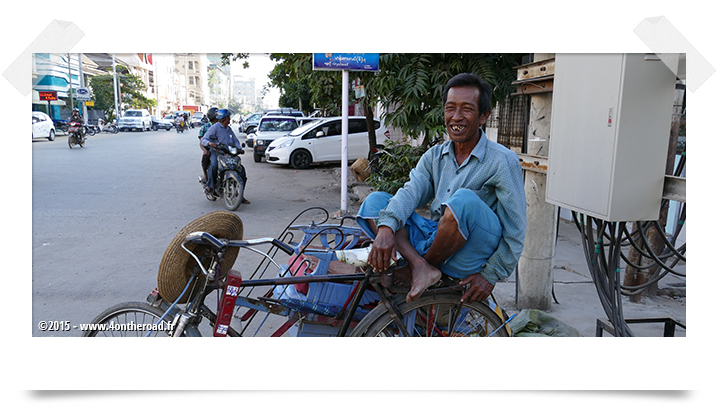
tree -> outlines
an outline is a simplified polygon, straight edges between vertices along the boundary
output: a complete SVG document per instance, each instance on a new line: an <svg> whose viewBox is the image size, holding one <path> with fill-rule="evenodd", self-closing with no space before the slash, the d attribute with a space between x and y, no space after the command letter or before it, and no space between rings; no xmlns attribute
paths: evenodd
<svg viewBox="0 0 720 420"><path fill-rule="evenodd" d="M141 78L131 74L126 67L119 65L116 68L116 74L120 90L121 97L120 101L123 105L124 109L130 108L141 109L157 106L157 102L153 99L146 98L141 92L147 89ZM113 79L113 74L93 76L90 80L95 104L94 108L105 111L109 121L117 117L114 115L115 109Z"/></svg>
<svg viewBox="0 0 720 420"><path fill-rule="evenodd" d="M312 64L312 54L308 53L297 54L293 53L270 53L270 58L277 62L269 75L270 85L279 88L283 94L294 87L293 82L306 86L309 91L312 107L321 109L323 115L337 115L341 114L342 82L341 72L335 71L314 71Z"/></svg>
<svg viewBox="0 0 720 420"><path fill-rule="evenodd" d="M249 57L249 53L221 53L221 59L223 65L228 65L232 61L241 60L245 60ZM246 60L243 64L243 68L249 68L249 64Z"/></svg>
<svg viewBox="0 0 720 420"><path fill-rule="evenodd" d="M298 109L302 111L312 109L312 96L309 88L306 83L300 81L286 82L279 100L280 107L289 107Z"/></svg>
<svg viewBox="0 0 720 420"><path fill-rule="evenodd" d="M410 54L393 53L380 55L380 71L367 81L366 87L382 104L385 110L385 124L400 128L405 136L417 138L424 136L423 146L427 147L432 139L445 131L442 104L442 95L445 84L455 75L466 72L474 73L494 86L492 103L504 102L512 90L511 82L516 78L513 67L519 65L523 54L434 54L430 53Z"/></svg>

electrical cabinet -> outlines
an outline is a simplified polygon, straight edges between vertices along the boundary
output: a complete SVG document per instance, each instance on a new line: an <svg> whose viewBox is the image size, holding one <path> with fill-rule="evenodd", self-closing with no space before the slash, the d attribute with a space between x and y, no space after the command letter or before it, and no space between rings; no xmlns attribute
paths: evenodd
<svg viewBox="0 0 720 420"><path fill-rule="evenodd" d="M676 77L664 63L645 54L557 54L555 61L555 68L548 161L546 202L608 221L654 220L658 218L661 203L673 107Z"/></svg>

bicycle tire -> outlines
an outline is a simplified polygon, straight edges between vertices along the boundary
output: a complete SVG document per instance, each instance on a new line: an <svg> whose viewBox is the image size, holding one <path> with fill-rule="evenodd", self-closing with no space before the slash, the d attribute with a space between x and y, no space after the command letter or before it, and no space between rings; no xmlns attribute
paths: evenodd
<svg viewBox="0 0 720 420"><path fill-rule="evenodd" d="M469 304L460 302L460 294L453 293L421 297L415 301L400 303L397 307L411 336L430 336L434 337L463 336L484 337L490 335L497 337L509 337L506 329L502 328L503 322L499 316L486 304L482 302L474 302ZM404 336L391 314L384 305L380 305L363 318L354 329L351 336L357 337ZM456 322L450 322L453 318Z"/></svg>
<svg viewBox="0 0 720 420"><path fill-rule="evenodd" d="M150 332L149 337L169 337L168 332L161 329L156 329L152 326L158 322L164 313L162 309L150 305L144 302L123 302L105 310L91 321L92 330L87 330L81 335L84 337L145 337ZM163 319L163 324L157 326L162 328L174 320L171 319Z"/></svg>

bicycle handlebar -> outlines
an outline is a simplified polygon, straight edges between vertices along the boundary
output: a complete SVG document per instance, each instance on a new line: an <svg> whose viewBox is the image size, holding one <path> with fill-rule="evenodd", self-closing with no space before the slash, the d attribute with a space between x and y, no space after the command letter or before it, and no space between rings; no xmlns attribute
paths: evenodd
<svg viewBox="0 0 720 420"><path fill-rule="evenodd" d="M244 247L271 243L272 245L277 247L290 256L294 253L293 247L275 238L264 238L248 240L231 240L219 239L206 232L192 232L186 236L185 243L203 243L211 246L216 252L227 246Z"/></svg>

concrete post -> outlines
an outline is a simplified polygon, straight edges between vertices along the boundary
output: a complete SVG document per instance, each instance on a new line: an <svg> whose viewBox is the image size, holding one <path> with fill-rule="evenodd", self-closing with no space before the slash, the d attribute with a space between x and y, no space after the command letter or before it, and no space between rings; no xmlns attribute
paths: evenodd
<svg viewBox="0 0 720 420"><path fill-rule="evenodd" d="M553 276L553 266L556 244L556 222L558 211L556 206L545 202L547 174L525 171L525 190L527 206L527 232L523 251L518 264L517 302L519 308L546 310L551 307ZM531 103L528 130L528 148L526 154L547 157L550 132L550 122L552 99L551 92L531 95ZM535 61L552 58L555 54L535 54Z"/></svg>

